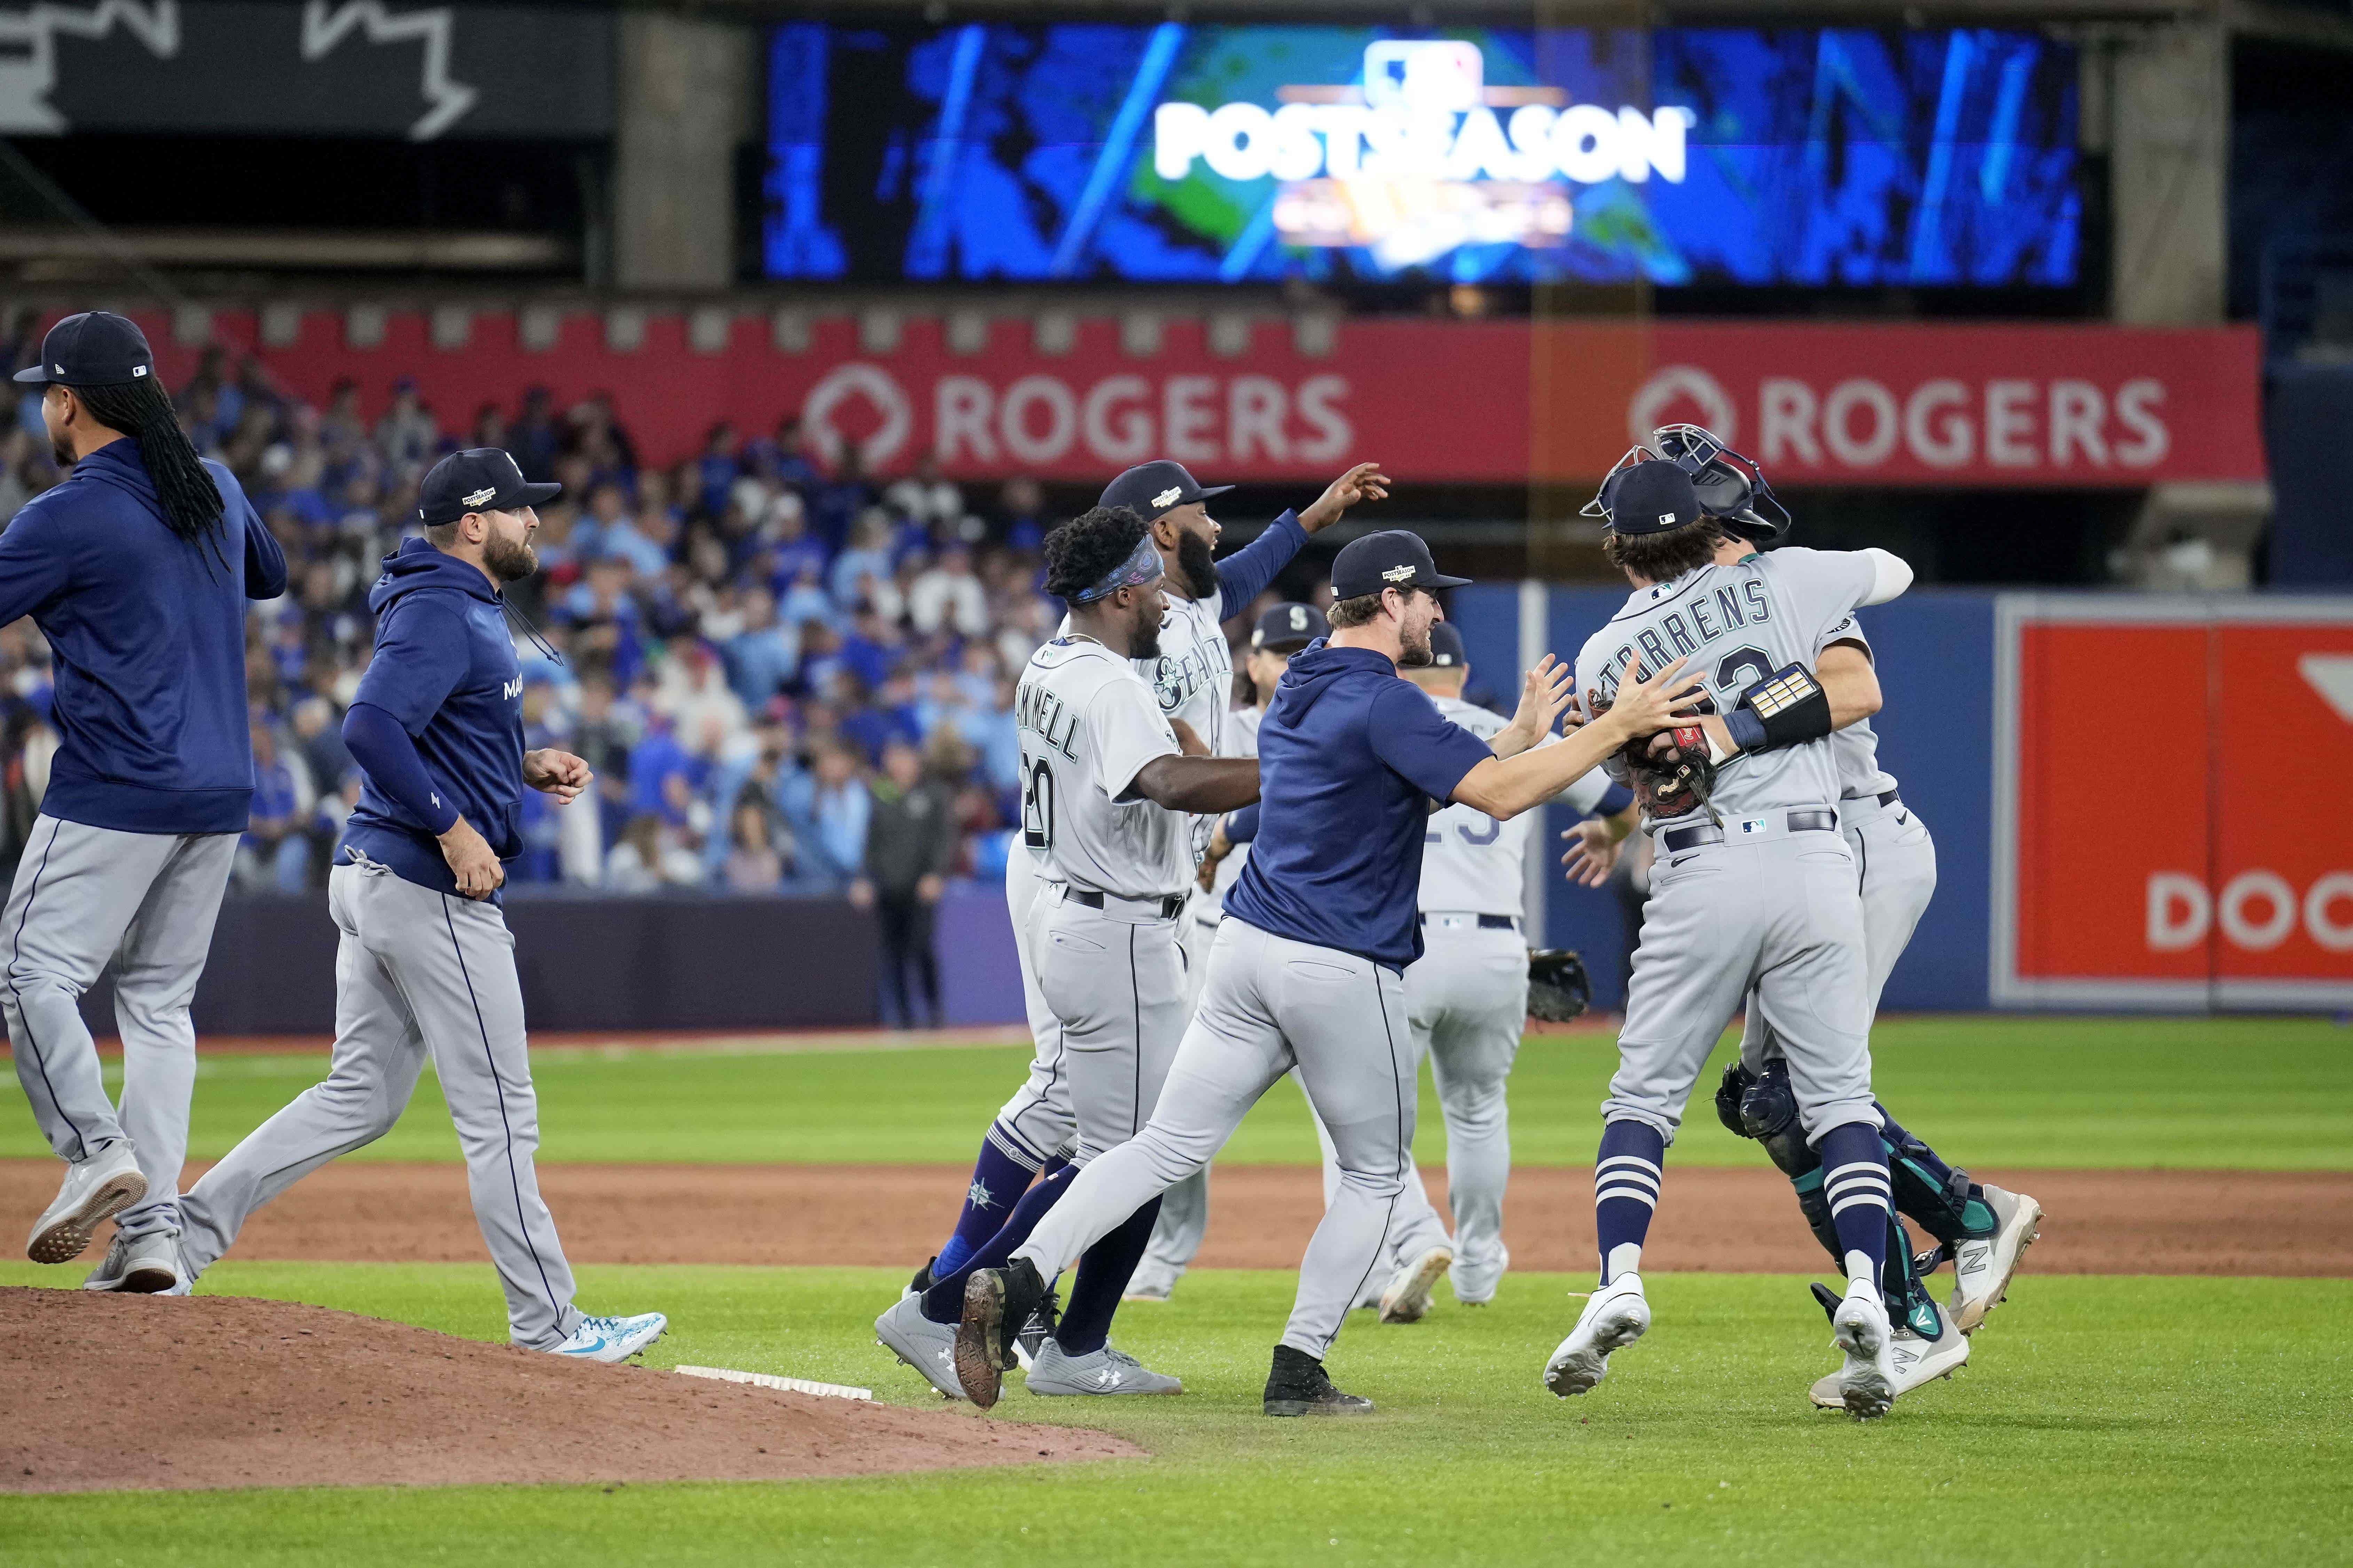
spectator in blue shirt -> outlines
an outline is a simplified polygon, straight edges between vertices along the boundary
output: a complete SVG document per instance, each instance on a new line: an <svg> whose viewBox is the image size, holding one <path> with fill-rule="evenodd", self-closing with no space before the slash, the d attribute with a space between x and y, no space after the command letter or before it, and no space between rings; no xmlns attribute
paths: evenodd
<svg viewBox="0 0 2353 1568"><path fill-rule="evenodd" d="M867 830L871 813L871 797L849 753L835 746L819 752L816 762L816 787L812 802L817 852L824 871L836 882L846 882L859 875L863 865Z"/></svg>
<svg viewBox="0 0 2353 1568"><path fill-rule="evenodd" d="M733 689L754 716L765 709L769 702L797 674L800 648L798 627L777 621L774 600L764 588L753 587L744 591L744 628L724 645L723 652Z"/></svg>
<svg viewBox="0 0 2353 1568"><path fill-rule="evenodd" d="M300 892L307 886L311 850L301 786L294 768L280 754L272 730L258 723L250 728L256 773L248 829L240 844L241 868L249 885L270 887L280 892Z"/></svg>

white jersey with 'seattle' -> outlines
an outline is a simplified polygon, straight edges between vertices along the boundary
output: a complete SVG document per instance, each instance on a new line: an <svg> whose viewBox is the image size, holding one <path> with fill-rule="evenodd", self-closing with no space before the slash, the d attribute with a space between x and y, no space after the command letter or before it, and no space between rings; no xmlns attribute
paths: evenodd
<svg viewBox="0 0 2353 1568"><path fill-rule="evenodd" d="M1135 661L1138 671L1153 689L1164 715L1185 721L1216 757L1236 754L1229 750L1226 734L1234 716L1229 710L1233 683L1231 653L1220 622L1222 592L1215 592L1206 600L1185 599L1172 591L1165 595L1166 612L1160 629L1160 651L1156 658Z"/></svg>
<svg viewBox="0 0 2353 1568"><path fill-rule="evenodd" d="M1022 772L1022 841L1036 858L1039 877L1096 892L1141 900L1181 892L1194 868L1187 816L1128 795L1138 772L1155 758L1180 753L1176 736L1132 662L1113 654L1093 638L1064 636L1039 647L1022 674L1015 702Z"/></svg>
<svg viewBox="0 0 2353 1568"><path fill-rule="evenodd" d="M1639 658L1646 678L1687 658L1686 673L1699 675L1719 710L1730 710L1746 690L1794 661L1812 665L1832 632L1873 590L1879 569L1870 553L1786 547L1725 565L1706 565L1669 583L1635 590L1620 614L1587 642L1577 661L1577 689L1613 700L1622 671ZM1837 756L1827 743L1811 742L1731 759L1722 766L1711 794L1715 814L1726 818L1778 809L1832 804L1843 795Z"/></svg>
<svg viewBox="0 0 2353 1568"><path fill-rule="evenodd" d="M1828 741L1837 763L1842 798L1852 799L1873 796L1897 790L1897 781L1879 765L1876 753L1876 737L1868 717L1831 734ZM1852 615L1826 634L1823 647L1841 642L1853 642L1870 655L1870 644Z"/></svg>
<svg viewBox="0 0 2353 1568"><path fill-rule="evenodd" d="M1527 838L1543 813L1530 810L1503 823L1465 805L1451 805L1429 818L1418 899L1420 910L1520 916L1524 910L1524 879ZM1458 697L1432 694L1432 701L1443 717L1487 741L1508 726L1504 718ZM1596 767L1555 798L1584 816L1592 812L1610 785L1608 777ZM1554 744L1558 737L1549 736L1538 745Z"/></svg>

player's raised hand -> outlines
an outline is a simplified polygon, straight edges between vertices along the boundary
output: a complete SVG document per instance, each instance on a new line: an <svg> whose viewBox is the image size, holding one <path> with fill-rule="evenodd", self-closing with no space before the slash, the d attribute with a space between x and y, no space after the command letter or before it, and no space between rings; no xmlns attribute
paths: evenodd
<svg viewBox="0 0 2353 1568"><path fill-rule="evenodd" d="M1638 657L1624 671L1614 702L1597 723L1611 726L1622 739L1635 739L1673 727L1696 716L1687 711L1704 692L1701 675L1685 673L1686 659L1679 659L1653 678L1642 679L1642 666Z"/></svg>
<svg viewBox="0 0 2353 1568"><path fill-rule="evenodd" d="M1599 888L1605 885L1620 857L1622 842L1606 820L1589 818L1561 833L1569 847L1560 858L1570 884Z"/></svg>
<svg viewBox="0 0 2353 1568"><path fill-rule="evenodd" d="M1316 500L1297 515L1303 529L1311 534L1336 521L1351 507L1362 501L1388 499L1390 480L1377 462L1359 462L1335 479Z"/></svg>
<svg viewBox="0 0 2353 1568"><path fill-rule="evenodd" d="M554 795L558 805L566 805L578 796L593 780L593 773L583 758L551 747L525 752L522 762L523 781L531 787Z"/></svg>
<svg viewBox="0 0 2353 1568"><path fill-rule="evenodd" d="M1498 757L1513 755L1542 741L1549 732L1554 723L1573 703L1574 669L1547 653L1526 675L1520 701L1510 726L1491 740L1491 747Z"/></svg>

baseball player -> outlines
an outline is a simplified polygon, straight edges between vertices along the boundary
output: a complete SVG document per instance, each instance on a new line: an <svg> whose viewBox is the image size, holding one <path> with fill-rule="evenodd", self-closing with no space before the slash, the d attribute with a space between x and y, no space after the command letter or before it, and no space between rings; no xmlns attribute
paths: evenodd
<svg viewBox="0 0 2353 1568"><path fill-rule="evenodd" d="M1891 1324L1879 1286L1887 1254L1890 1181L1870 1076L1862 915L1853 856L1839 831L1837 767L1826 740L1839 716L1807 663L1857 606L1888 601L1910 585L1910 568L1887 552L1828 552L1788 549L1718 564L1721 527L1702 510L1689 473L1639 448L1606 480L1597 504L1608 522L1607 552L1635 586L1624 609L1584 646L1577 673L1589 711L1606 710L1627 668L1680 655L1692 658L1719 710L1624 756L1657 849L1596 1167L1600 1285L1544 1370L1546 1384L1560 1396L1588 1393L1603 1378L1610 1353L1638 1340L1651 1321L1639 1274L1641 1250L1659 1194L1663 1160L1697 1074L1726 1023L1750 994L1784 1049L1803 1134L1824 1165L1824 1191L1849 1282L1832 1323L1847 1362L1839 1378L1842 1405L1859 1419L1883 1415L1894 1399Z"/></svg>
<svg viewBox="0 0 2353 1568"><path fill-rule="evenodd" d="M1374 462L1354 465L1303 511L1281 513L1252 542L1221 562L1212 559L1221 531L1205 504L1233 487L1202 487L1182 465L1164 458L1127 469L1107 485L1098 504L1128 509L1145 520L1166 572L1159 653L1137 667L1167 716L1211 754L1242 754L1219 750L1227 735L1232 662L1220 621L1243 611L1295 556L1309 536L1330 525L1358 501L1385 498L1387 480ZM1035 1053L1026 1079L987 1129L955 1229L934 1260L916 1271L909 1289L927 1289L937 1276L959 1271L979 1247L1011 1222L1011 1208L1033 1179L1066 1156L1075 1130L1059 1028L1033 978L1027 936L1039 879L1032 853L1018 836L1008 848L1005 884ZM1188 974L1206 955L1187 946Z"/></svg>
<svg viewBox="0 0 2353 1568"><path fill-rule="evenodd" d="M5 1020L17 1076L43 1133L68 1168L58 1195L33 1225L26 1250L34 1262L62 1263L81 1254L104 1219L120 1216L104 1260L84 1283L89 1289L156 1293L180 1283L174 1246L195 1061L190 1007L254 790L244 657L246 601L284 592L284 556L226 467L201 459L180 428L142 332L126 318L95 310L65 318L45 336L41 361L13 379L43 385L41 416L67 479L23 506L0 539L0 625L31 615L53 652L58 752L5 909ZM111 958L116 961L115 1012L125 1059L121 1101L111 1101L78 1002Z"/></svg>
<svg viewBox="0 0 2353 1568"><path fill-rule="evenodd" d="M365 778L330 874L330 910L339 928L336 1036L329 1074L247 1137L183 1199L182 1287L228 1250L248 1216L310 1172L384 1135L405 1110L429 1054L464 1153L474 1212L506 1293L511 1339L520 1346L613 1363L639 1352L667 1331L665 1316L586 1317L574 1304L574 1280L535 1180L536 1109L512 940L499 904L502 863L522 848L518 800L525 785L571 803L593 778L582 759L556 750L523 751L521 675L501 586L534 573L535 507L560 493L557 484L526 482L511 455L489 448L459 451L438 461L421 485L417 519L425 536L405 539L369 595L377 621L375 648L342 731Z"/></svg>
<svg viewBox="0 0 2353 1568"><path fill-rule="evenodd" d="M1226 715L1223 736L1228 755L1256 756L1259 725L1293 654L1330 631L1323 612L1311 605L1293 603L1275 605L1261 615L1253 629L1244 671L1252 687L1253 704ZM1171 1186L1162 1196L1160 1213L1145 1257L1128 1288L1128 1300L1166 1300L1200 1247L1208 1226L1209 1168L1205 1168ZM1248 850L1225 834L1225 818L1216 818L1184 921L1189 1000L1197 1004L1207 969L1208 952L1220 917L1223 895L1240 875Z"/></svg>
<svg viewBox="0 0 2353 1568"><path fill-rule="evenodd" d="M1264 799L1254 851L1225 901L1203 996L1146 1128L1089 1165L1005 1267L976 1270L968 1280L954 1356L976 1403L1002 1361L1008 1325L1018 1327L1043 1299L1047 1281L1088 1248L1127 1225L1168 1186L1208 1163L1264 1090L1296 1064L1312 1105L1336 1142L1345 1178L1307 1248L1293 1318L1274 1354L1262 1407L1270 1415L1342 1415L1371 1408L1331 1384L1322 1360L1378 1259L1404 1179L1416 1112L1402 973L1422 950L1409 892L1418 882L1430 801L1456 801L1505 820L1553 796L1630 738L1668 725L1683 679L1677 668L1626 689L1612 712L1559 745L1531 750L1567 700L1556 671L1538 723L1500 732L1491 744L1450 721L1396 670L1430 658L1430 626L1443 616L1434 592L1463 582L1437 573L1424 542L1407 531L1367 534L1340 551L1333 569L1332 635L1294 657L1259 729Z"/></svg>
<svg viewBox="0 0 2353 1568"><path fill-rule="evenodd" d="M1389 1271L1376 1302L1383 1322L1414 1322L1426 1314L1437 1278L1447 1273L1458 1302L1474 1307L1491 1302L1510 1258L1502 1236L1502 1208L1511 1163L1505 1084L1525 1033L1529 984L1527 942L1521 930L1526 841L1534 814L1502 822L1457 804L1429 821L1417 901L1426 951L1405 975L1406 1009L1417 1066L1428 1056L1446 1124L1451 1241L1411 1162L1388 1239ZM1479 736L1492 736L1505 726L1503 718L1461 698L1470 670L1461 634L1443 622L1431 629L1431 664L1400 672L1429 693L1440 714ZM1582 816L1632 816L1632 795L1597 768L1577 780L1557 799ZM1318 1125L1325 1144L1327 1200L1340 1181L1329 1136Z"/></svg>
<svg viewBox="0 0 2353 1568"><path fill-rule="evenodd" d="M1968 1360L1968 1336L2002 1296L2027 1245L2035 1238L2042 1208L2032 1197L1972 1181L1896 1121L1881 1104L1882 1139L1889 1155L1895 1208L1933 1234L1938 1246L1915 1263L1900 1221L1894 1221L1883 1293L1901 1304L1892 1352L1899 1394L1952 1372ZM1884 985L1934 893L1936 875L1934 846L1926 825L1900 801L1896 779L1879 766L1873 720L1867 716L1832 732L1829 742L1841 778L1841 828L1857 859L1864 913L1868 1001L1874 1018ZM1796 1187L1800 1208L1817 1237L1838 1256L1822 1189L1820 1160L1799 1134L1785 1055L1759 1007L1749 1007L1738 1061L1727 1068L1717 1092L1718 1115L1736 1134L1758 1139ZM1692 475L1702 506L1728 533L1716 560L1726 564L1786 533L1789 521L1757 465L1696 426L1669 426L1653 433L1652 446ZM1852 616L1830 630L1816 669L1833 694L1844 680L1863 689L1866 712L1880 707L1869 642ZM1941 1313L1917 1278L1948 1255L1955 1260L1955 1287ZM1811 1391L1816 1405L1840 1405L1835 1377L1825 1377Z"/></svg>
<svg viewBox="0 0 2353 1568"><path fill-rule="evenodd" d="M1135 664L1159 658L1166 564L1144 519L1124 507L1099 507L1057 530L1047 541L1047 590L1069 603L1067 630L1035 653L1016 692L1023 776L1023 842L1040 865L1029 938L1038 987L1054 1015L1077 1127L1071 1166L1039 1184L1014 1212L1029 1225L1075 1186L1070 1176L1135 1135L1157 1100L1186 1018L1178 922L1194 865L1188 814L1224 812L1257 798L1260 769L1254 761L1189 756ZM1028 1388L1048 1396L1179 1394L1179 1380L1151 1371L1108 1343L1109 1325L1156 1217L1156 1205L1139 1202L1084 1247L1067 1307L1029 1365ZM877 1336L942 1390L992 1406L1009 1360L997 1355L980 1368L952 1352L968 1275L1000 1264L1019 1240L1009 1224L965 1265L883 1313ZM1042 1286L1017 1329L1044 1302Z"/></svg>

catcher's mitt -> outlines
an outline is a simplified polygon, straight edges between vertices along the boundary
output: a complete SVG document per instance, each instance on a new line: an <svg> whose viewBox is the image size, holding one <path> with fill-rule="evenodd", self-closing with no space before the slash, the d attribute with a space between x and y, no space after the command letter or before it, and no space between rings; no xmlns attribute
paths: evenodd
<svg viewBox="0 0 2353 1568"><path fill-rule="evenodd" d="M1577 952L1563 950L1540 950L1530 952L1528 1014L1538 1020L1564 1023L1575 1020L1588 1009L1592 994L1588 973Z"/></svg>
<svg viewBox="0 0 2353 1568"><path fill-rule="evenodd" d="M1653 819L1668 819L1694 812L1708 805L1717 771L1704 728L1693 723L1630 741L1620 752L1629 784L1640 800L1646 816Z"/></svg>

